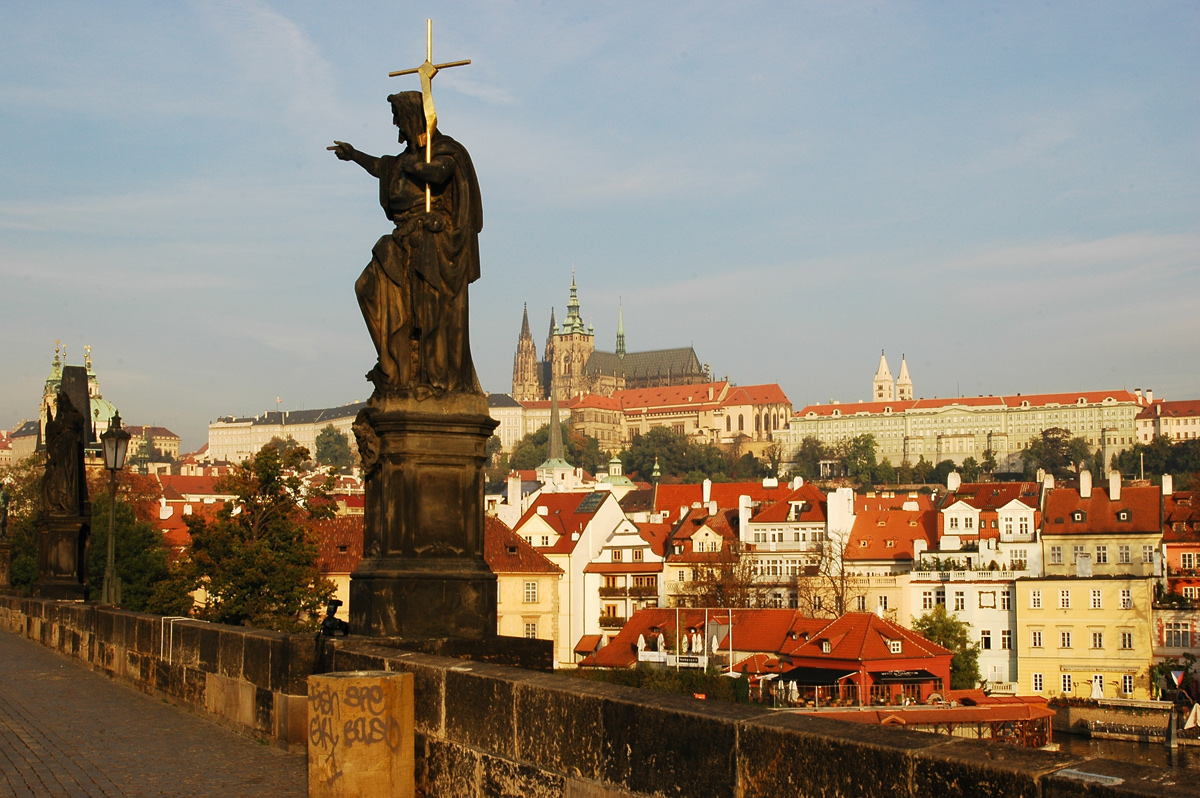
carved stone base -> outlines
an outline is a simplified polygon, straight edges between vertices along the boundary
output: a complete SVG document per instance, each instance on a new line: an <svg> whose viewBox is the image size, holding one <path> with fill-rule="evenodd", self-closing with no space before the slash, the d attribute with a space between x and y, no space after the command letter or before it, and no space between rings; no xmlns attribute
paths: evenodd
<svg viewBox="0 0 1200 798"><path fill-rule="evenodd" d="M40 522L38 530L38 548L39 578L32 589L36 597L64 600L82 600L85 596L85 586L87 562L86 554L90 516L52 516Z"/></svg>
<svg viewBox="0 0 1200 798"><path fill-rule="evenodd" d="M350 625L352 634L377 636L482 638L496 635L496 579L485 562L483 504L486 443L497 423L487 415L485 398L473 395L455 395L423 399L375 396L354 424L365 471L364 558L350 578Z"/></svg>

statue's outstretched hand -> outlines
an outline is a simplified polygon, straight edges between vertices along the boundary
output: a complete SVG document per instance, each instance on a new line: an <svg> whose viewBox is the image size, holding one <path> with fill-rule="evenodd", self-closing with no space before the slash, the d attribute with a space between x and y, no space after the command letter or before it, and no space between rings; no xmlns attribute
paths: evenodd
<svg viewBox="0 0 1200 798"><path fill-rule="evenodd" d="M344 161L353 159L356 151L349 143L334 140L334 146L327 147L327 150L333 151L339 159Z"/></svg>

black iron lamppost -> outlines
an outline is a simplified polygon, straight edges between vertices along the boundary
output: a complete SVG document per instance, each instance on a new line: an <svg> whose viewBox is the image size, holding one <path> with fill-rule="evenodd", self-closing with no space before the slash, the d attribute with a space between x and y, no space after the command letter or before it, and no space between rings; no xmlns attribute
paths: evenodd
<svg viewBox="0 0 1200 798"><path fill-rule="evenodd" d="M116 413L110 421L108 428L101 436L105 466L110 472L111 500L107 552L107 562L103 580L102 593L100 603L104 605L113 606L120 603L120 581L115 568L115 521L116 499L116 474L123 469L131 435L122 428L119 413Z"/></svg>

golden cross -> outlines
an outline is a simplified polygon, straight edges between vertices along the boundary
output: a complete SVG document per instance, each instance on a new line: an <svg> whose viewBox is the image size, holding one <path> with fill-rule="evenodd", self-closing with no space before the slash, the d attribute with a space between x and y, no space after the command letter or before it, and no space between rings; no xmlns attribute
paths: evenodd
<svg viewBox="0 0 1200 798"><path fill-rule="evenodd" d="M470 59L434 65L432 61L432 19L427 19L427 56L425 62L418 68L389 72L388 76L393 77L417 73L421 79L423 106L426 122L426 164L431 162L432 137L437 125L437 121L432 92L432 79L440 69L471 64ZM426 213L431 210L431 198L430 187L426 184Z"/></svg>

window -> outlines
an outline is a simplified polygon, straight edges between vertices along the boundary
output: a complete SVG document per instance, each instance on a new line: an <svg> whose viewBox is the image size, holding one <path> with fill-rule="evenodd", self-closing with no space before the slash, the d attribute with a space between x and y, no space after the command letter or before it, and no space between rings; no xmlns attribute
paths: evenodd
<svg viewBox="0 0 1200 798"><path fill-rule="evenodd" d="M823 608L823 600L821 596L814 596L812 599L812 606L814 611L821 611Z"/></svg>
<svg viewBox="0 0 1200 798"><path fill-rule="evenodd" d="M1129 650L1133 648L1133 632L1123 631L1120 634L1120 647L1124 650Z"/></svg>
<svg viewBox="0 0 1200 798"><path fill-rule="evenodd" d="M1091 592L1090 605L1091 609L1102 609L1102 597L1101 590L1097 589L1092 589Z"/></svg>
<svg viewBox="0 0 1200 798"><path fill-rule="evenodd" d="M1011 594L1007 590L1000 592L1001 610L1011 610Z"/></svg>
<svg viewBox="0 0 1200 798"><path fill-rule="evenodd" d="M974 518L969 516L964 519L964 525L965 529L970 530L974 528Z"/></svg>
<svg viewBox="0 0 1200 798"><path fill-rule="evenodd" d="M1062 545L1055 545L1050 547L1050 563L1056 565L1062 565Z"/></svg>
<svg viewBox="0 0 1200 798"><path fill-rule="evenodd" d="M1154 549L1153 545L1142 545L1142 563L1153 563L1153 555Z"/></svg>
<svg viewBox="0 0 1200 798"><path fill-rule="evenodd" d="M1108 547L1105 545L1097 545L1095 552L1095 562L1098 564L1108 564Z"/></svg>
<svg viewBox="0 0 1200 798"><path fill-rule="evenodd" d="M1026 517L1021 517L1019 520L1019 530L1020 534L1024 535L1029 533L1029 519Z"/></svg>
<svg viewBox="0 0 1200 798"><path fill-rule="evenodd" d="M613 549L611 553L611 560L614 562L618 562L622 561L623 554L621 549ZM703 543L700 543L701 547L703 547Z"/></svg>
<svg viewBox="0 0 1200 798"><path fill-rule="evenodd" d="M1070 609L1071 605L1071 597L1070 590L1066 589L1061 589L1059 592L1059 609Z"/></svg>
<svg viewBox="0 0 1200 798"><path fill-rule="evenodd" d="M902 640L889 640L889 649L890 653L895 654L902 654Z"/></svg>
<svg viewBox="0 0 1200 798"><path fill-rule="evenodd" d="M820 643L820 647L821 653L827 654L831 652L831 645L830 641L826 640L822 640Z"/></svg>
<svg viewBox="0 0 1200 798"><path fill-rule="evenodd" d="M856 597L856 612L866 612L866 596L860 595Z"/></svg>
<svg viewBox="0 0 1200 798"><path fill-rule="evenodd" d="M1195 555L1191 552L1185 552L1180 554L1180 566L1184 569L1193 569L1195 566Z"/></svg>
<svg viewBox="0 0 1200 798"><path fill-rule="evenodd" d="M1121 589L1121 609L1133 609L1133 604L1130 589Z"/></svg>
<svg viewBox="0 0 1200 798"><path fill-rule="evenodd" d="M1042 637L1042 631L1038 630L1031 630L1031 648L1041 648L1043 644Z"/></svg>
<svg viewBox="0 0 1200 798"><path fill-rule="evenodd" d="M1130 674L1125 674L1122 678L1122 692L1127 695L1132 695L1134 688L1134 677Z"/></svg>
<svg viewBox="0 0 1200 798"><path fill-rule="evenodd" d="M888 611L888 597L885 595L879 595L878 598L878 603L877 605L880 610L884 611Z"/></svg>
<svg viewBox="0 0 1200 798"><path fill-rule="evenodd" d="M550 544L550 540L548 535L543 535L541 538L541 547L548 547Z"/></svg>
<svg viewBox="0 0 1200 798"><path fill-rule="evenodd" d="M1011 650L1012 646L1012 634L1011 630L1001 630L1001 650Z"/></svg>
<svg viewBox="0 0 1200 798"><path fill-rule="evenodd" d="M1091 633L1092 645L1092 649L1103 649L1103 632L1095 631Z"/></svg>
<svg viewBox="0 0 1200 798"><path fill-rule="evenodd" d="M538 600L538 583L535 581L524 581L524 603L536 603Z"/></svg>
<svg viewBox="0 0 1200 798"><path fill-rule="evenodd" d="M950 522L950 530L959 530L959 518L953 516L949 518Z"/></svg>
<svg viewBox="0 0 1200 798"><path fill-rule="evenodd" d="M1190 642L1187 622L1167 622L1165 625L1165 646L1170 647L1188 647Z"/></svg>
<svg viewBox="0 0 1200 798"><path fill-rule="evenodd" d="M955 591L954 598L954 611L961 611L965 610L965 596L963 591Z"/></svg>
<svg viewBox="0 0 1200 798"><path fill-rule="evenodd" d="M1118 545L1118 563L1123 564L1129 564L1131 561L1130 545Z"/></svg>
<svg viewBox="0 0 1200 798"><path fill-rule="evenodd" d="M991 650L991 634L990 630L982 630L980 638L980 647L984 650Z"/></svg>
<svg viewBox="0 0 1200 798"><path fill-rule="evenodd" d="M643 561L643 549L635 549L632 553L633 561Z"/></svg>
<svg viewBox="0 0 1200 798"><path fill-rule="evenodd" d="M1092 682L1096 689L1103 695L1104 683L1103 674L1093 674Z"/></svg>
<svg viewBox="0 0 1200 798"><path fill-rule="evenodd" d="M1040 589L1032 589L1030 595L1030 609L1042 609L1042 597Z"/></svg>
<svg viewBox="0 0 1200 798"><path fill-rule="evenodd" d="M537 622L526 622L524 625L524 637L530 639L537 639Z"/></svg>
<svg viewBox="0 0 1200 798"><path fill-rule="evenodd" d="M1079 559L1084 553L1085 546L1081 545L1072 545L1072 563L1078 562Z"/></svg>
<svg viewBox="0 0 1200 798"><path fill-rule="evenodd" d="M933 598L933 592L928 590L922 592L922 609L927 610L932 609L934 605Z"/></svg>
<svg viewBox="0 0 1200 798"><path fill-rule="evenodd" d="M1004 533L1007 535L1012 535L1013 531L1013 519L1010 517L1006 517L1004 520Z"/></svg>
<svg viewBox="0 0 1200 798"><path fill-rule="evenodd" d="M1032 688L1033 692L1039 693L1044 690L1043 674L1039 673L1032 673Z"/></svg>
<svg viewBox="0 0 1200 798"><path fill-rule="evenodd" d="M1062 693L1073 693L1073 683L1071 674L1062 674Z"/></svg>
<svg viewBox="0 0 1200 798"><path fill-rule="evenodd" d="M1070 630L1060 631L1060 648L1072 648L1072 635Z"/></svg>

